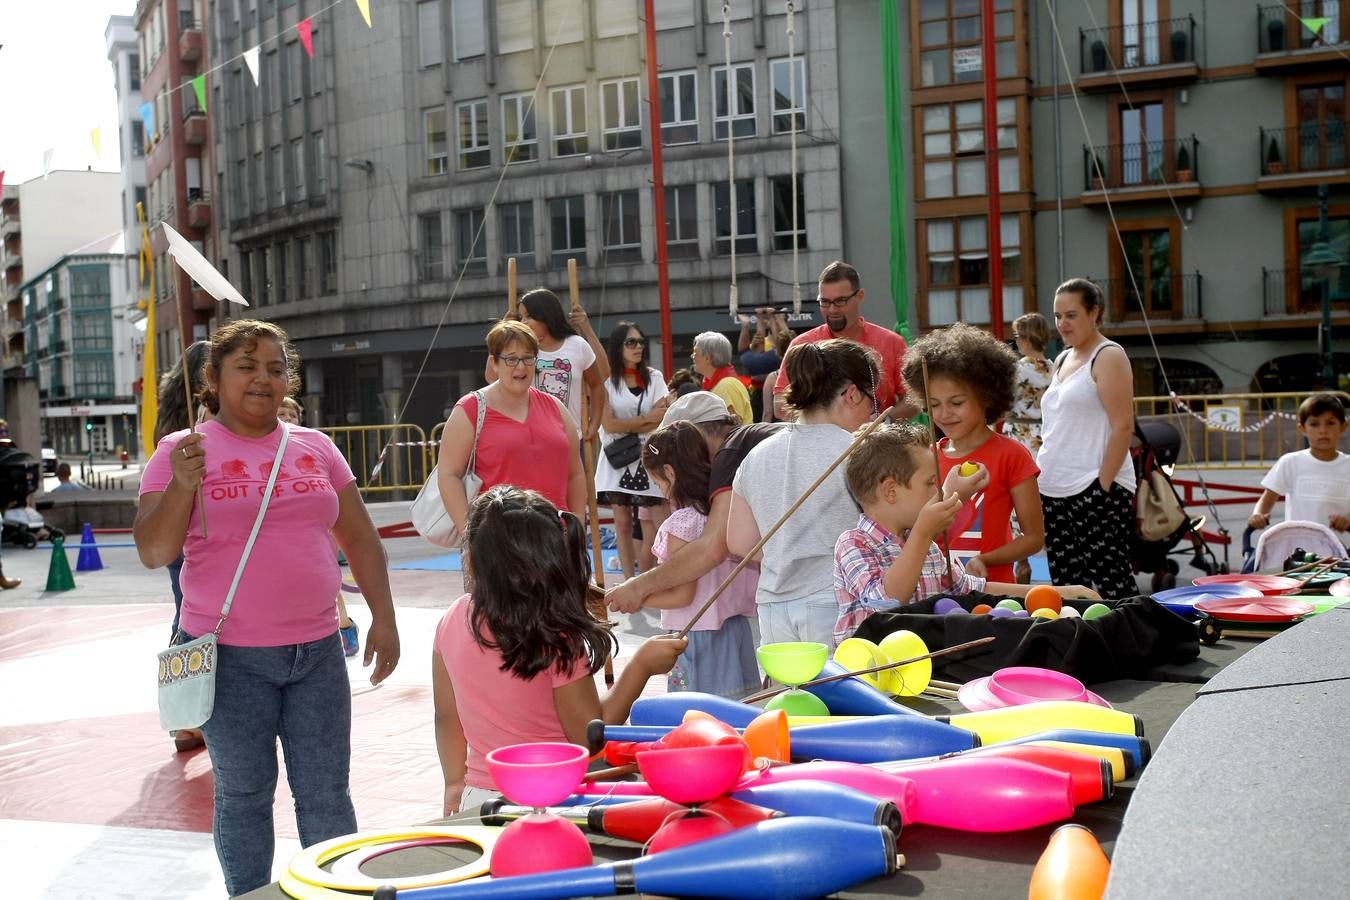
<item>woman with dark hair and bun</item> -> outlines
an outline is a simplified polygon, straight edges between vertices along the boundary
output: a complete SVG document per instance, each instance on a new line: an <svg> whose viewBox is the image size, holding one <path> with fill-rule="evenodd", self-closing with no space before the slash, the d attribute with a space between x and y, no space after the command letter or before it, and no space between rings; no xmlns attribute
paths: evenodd
<svg viewBox="0 0 1350 900"><path fill-rule="evenodd" d="M333 542L344 552L371 613L364 663L375 666L371 683L381 683L398 664L399 646L384 551L347 462L326 434L278 422L281 403L298 385L297 360L284 331L269 322L239 319L215 331L204 363L202 400L214 415L194 432L184 429L164 436L144 469L134 533L139 559L148 569L164 566L183 553L181 636L188 641L218 629L214 709L203 727L214 778L214 840L229 896L243 894L270 883L275 850L273 809L278 775L277 744L282 747L301 843L307 846L358 830L350 792L351 688L334 602L341 580ZM227 617L221 620L222 608L254 525L283 437L286 442L271 497ZM203 536L202 515L209 521L209 536Z"/></svg>
<svg viewBox="0 0 1350 900"><path fill-rule="evenodd" d="M797 420L754 448L740 465L733 484L726 543L732 553L743 556L850 444L853 432L877 415L876 394L880 368L874 351L852 341L833 339L821 342L794 344L783 362L789 383L784 400L797 414ZM812 494L763 548L757 598L761 642L814 641L831 645L838 606L833 587L833 546L841 533L857 524L858 509L848 492L841 466Z"/></svg>

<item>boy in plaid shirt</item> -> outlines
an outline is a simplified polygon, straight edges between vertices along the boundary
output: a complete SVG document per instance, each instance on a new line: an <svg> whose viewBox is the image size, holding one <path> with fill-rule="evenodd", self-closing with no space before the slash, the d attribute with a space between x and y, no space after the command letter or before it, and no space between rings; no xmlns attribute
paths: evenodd
<svg viewBox="0 0 1350 900"><path fill-rule="evenodd" d="M840 610L833 636L836 644L851 636L872 612L893 609L937 595L961 595L977 591L1025 598L1029 585L993 582L968 574L957 560L951 562L951 581L947 580L943 554L934 539L950 527L962 505L961 494L970 495L979 490L988 477L983 468L974 475L963 477L953 468L940 500L936 492L937 470L929 448L929 432L915 424L903 423L881 426L859 444L846 463L846 483L863 511L857 526L841 534L835 546L834 586ZM1076 585L1056 588L1061 596L1099 598L1091 589Z"/></svg>

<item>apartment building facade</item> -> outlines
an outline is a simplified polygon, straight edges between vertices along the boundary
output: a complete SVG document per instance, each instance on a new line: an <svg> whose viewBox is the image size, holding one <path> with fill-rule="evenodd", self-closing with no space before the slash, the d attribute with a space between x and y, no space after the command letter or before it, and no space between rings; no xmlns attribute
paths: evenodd
<svg viewBox="0 0 1350 900"><path fill-rule="evenodd" d="M148 206L145 157L146 153L146 132L139 113L142 101L140 44L133 16L110 16L105 32L105 39L117 94L119 128L118 133L122 180L121 213L122 227L125 237L126 264L122 275L128 293L135 293L140 282L139 262L140 234L137 215L137 203Z"/></svg>
<svg viewBox="0 0 1350 900"><path fill-rule="evenodd" d="M355 15L314 15L314 58L304 53L293 25L320 5L301 2L217 4L211 53L226 64L213 88L218 192L227 198L222 222L226 267L260 314L287 327L305 359L307 405L315 421L330 424L390 422L422 369L405 421L429 426L443 419L448 405L482 380L485 326L506 310L506 258L516 257L522 290L542 284L566 297L566 259L577 258L584 304L602 336L621 319L633 319L654 335L659 332L649 125L654 108L661 121L676 365L686 365L689 337L709 327L735 333L728 312L734 209L737 277L741 308L790 305L793 285L792 130L797 129L797 269L806 298L813 298L815 273L843 252L835 4L798 2L790 59L784 3L732 3L730 111L721 3L695 0L656 3L659 97L651 104L641 0L519 0L444 3L434 0L388 7L371 30ZM258 87L237 56L254 45L262 49ZM725 135L731 128L735 161L734 205ZM796 326L809 327L821 320L808 302ZM877 319L890 318L883 298Z"/></svg>
<svg viewBox="0 0 1350 900"><path fill-rule="evenodd" d="M178 323L182 320L191 340L204 338L219 311L213 298L175 267L167 251L167 237L154 225L165 221L212 260L220 255L215 230L215 199L211 191L211 128L191 81L208 69L205 0L138 0L133 18L139 41L141 95L152 111L151 122L138 121L143 127L147 218L152 227L151 246L156 271L156 359L161 371L172 366L180 356L183 339ZM130 135L133 159L136 150L135 137Z"/></svg>
<svg viewBox="0 0 1350 900"><path fill-rule="evenodd" d="M1104 285L1107 301L1106 333L1125 344L1135 361L1136 393L1305 388L1315 383L1322 296L1331 300L1336 335L1350 319L1350 175L1345 156L1346 90L1350 83L1350 2L1327 0L1240 6L1192 0L995 0L997 115L1005 321L1032 309L1050 314L1054 287L1069 276L1086 275ZM914 0L901 14L909 265L915 325L925 329L955 320L989 323L989 267L980 0ZM877 210L855 202L861 187L886 177L886 160L876 133L844 129L846 247L853 256L885 260L888 243ZM840 43L867 51L840 55L844 121L860 121L883 106L874 4L844 1ZM1308 265L1320 237L1318 188L1328 192L1325 241L1341 265Z"/></svg>

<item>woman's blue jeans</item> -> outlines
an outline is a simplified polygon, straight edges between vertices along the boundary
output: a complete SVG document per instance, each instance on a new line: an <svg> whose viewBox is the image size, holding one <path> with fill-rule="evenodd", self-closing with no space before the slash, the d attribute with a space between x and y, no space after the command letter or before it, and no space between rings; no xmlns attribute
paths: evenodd
<svg viewBox="0 0 1350 900"><path fill-rule="evenodd" d="M303 847L356 831L357 825L349 788L351 716L351 691L340 638L336 631L323 639L303 644L268 647L219 646L214 712L203 728L215 778L213 836L229 895L236 896L270 883L275 848L273 810L278 771L276 747L279 738L295 803L298 832Z"/></svg>

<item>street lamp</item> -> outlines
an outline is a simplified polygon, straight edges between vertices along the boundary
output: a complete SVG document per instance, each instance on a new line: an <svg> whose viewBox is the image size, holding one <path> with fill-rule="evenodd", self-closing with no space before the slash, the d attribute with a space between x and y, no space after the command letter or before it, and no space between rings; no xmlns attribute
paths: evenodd
<svg viewBox="0 0 1350 900"><path fill-rule="evenodd" d="M1331 289L1331 277L1344 262L1332 247L1328 238L1327 225L1328 201L1329 188L1325 183L1318 187L1319 207L1319 225L1317 238L1302 261L1302 266L1311 270L1321 283L1321 310L1322 314L1321 333L1322 373L1325 390L1337 390L1339 386L1335 371L1332 342Z"/></svg>

